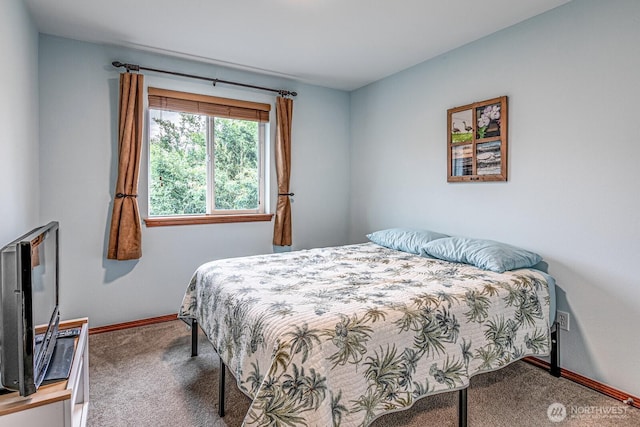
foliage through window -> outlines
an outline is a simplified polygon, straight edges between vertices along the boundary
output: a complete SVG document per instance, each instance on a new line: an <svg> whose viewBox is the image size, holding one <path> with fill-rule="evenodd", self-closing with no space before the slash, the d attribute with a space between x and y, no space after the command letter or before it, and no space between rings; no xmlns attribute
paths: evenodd
<svg viewBox="0 0 640 427"><path fill-rule="evenodd" d="M196 106L186 104L180 109L176 103L168 105L152 100L150 95L149 122L149 216L263 213L264 172L263 159L266 120L245 119L236 117L242 114L228 114L225 118L214 114L203 114L197 111L204 109L198 102Z"/></svg>

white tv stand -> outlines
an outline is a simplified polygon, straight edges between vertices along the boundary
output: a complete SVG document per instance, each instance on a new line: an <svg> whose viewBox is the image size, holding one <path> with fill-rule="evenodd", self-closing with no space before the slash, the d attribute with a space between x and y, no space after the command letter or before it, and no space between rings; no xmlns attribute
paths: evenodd
<svg viewBox="0 0 640 427"><path fill-rule="evenodd" d="M0 396L0 427L13 427L18 426L41 427L82 427L86 426L89 401L89 374L88 351L88 318L81 318L60 323L60 329L65 329L81 327L81 332L77 339L69 379L40 387L37 392L27 397L22 397L16 392Z"/></svg>

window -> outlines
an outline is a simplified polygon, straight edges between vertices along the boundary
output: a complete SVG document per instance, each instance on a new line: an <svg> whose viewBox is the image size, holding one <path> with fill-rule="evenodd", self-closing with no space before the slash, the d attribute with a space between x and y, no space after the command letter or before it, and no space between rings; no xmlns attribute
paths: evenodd
<svg viewBox="0 0 640 427"><path fill-rule="evenodd" d="M159 89L149 87L149 217L146 221L147 225L172 225L181 223L218 222L232 222L234 217L239 220L270 220L272 215L259 216L264 213L265 151L265 142L270 105ZM162 224L153 221L159 217L174 219L168 223L165 219ZM192 221L194 216L209 217L209 220ZM210 220L211 216L226 218L220 221Z"/></svg>

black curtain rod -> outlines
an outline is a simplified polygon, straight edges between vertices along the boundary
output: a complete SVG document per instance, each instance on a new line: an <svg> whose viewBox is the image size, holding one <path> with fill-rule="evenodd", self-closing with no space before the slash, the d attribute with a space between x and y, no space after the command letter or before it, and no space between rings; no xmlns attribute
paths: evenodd
<svg viewBox="0 0 640 427"><path fill-rule="evenodd" d="M206 77L188 74L145 67L134 64L121 63L118 60L111 63L115 67L124 67L128 70L126 72L143 70L174 75L179 76L204 80L212 82L214 87L218 83L233 85L256 89L267 91L275 92L282 96L297 96L297 92L278 89L274 89L258 86L241 83Z"/></svg>

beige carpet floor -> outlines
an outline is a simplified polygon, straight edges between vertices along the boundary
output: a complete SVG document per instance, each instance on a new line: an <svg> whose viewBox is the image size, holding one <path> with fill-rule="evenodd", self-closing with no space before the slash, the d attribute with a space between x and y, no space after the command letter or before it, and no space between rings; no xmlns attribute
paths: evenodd
<svg viewBox="0 0 640 427"><path fill-rule="evenodd" d="M221 419L217 414L218 378L218 358L204 335L200 332L200 353L198 357L190 358L190 332L183 322L177 320L153 325L91 335L89 341L90 367L90 401L88 425L93 427L152 426L209 426L216 427L241 425L250 401L237 387L232 376L227 372L226 391L226 415ZM563 378L554 378L543 370L521 361L498 371L473 377L468 394L469 427L529 426L640 426L640 409L633 408ZM392 427L457 426L457 391L420 399L410 410L381 416L371 427ZM568 415L562 422L552 422L547 413L551 404L563 404Z"/></svg>

